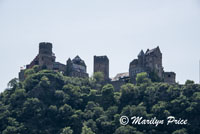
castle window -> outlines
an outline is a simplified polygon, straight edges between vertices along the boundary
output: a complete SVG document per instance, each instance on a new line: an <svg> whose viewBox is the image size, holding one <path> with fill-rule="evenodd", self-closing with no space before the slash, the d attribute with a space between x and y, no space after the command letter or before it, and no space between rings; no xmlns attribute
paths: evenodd
<svg viewBox="0 0 200 134"><path fill-rule="evenodd" d="M168 75L168 77L171 77L171 75Z"/></svg>

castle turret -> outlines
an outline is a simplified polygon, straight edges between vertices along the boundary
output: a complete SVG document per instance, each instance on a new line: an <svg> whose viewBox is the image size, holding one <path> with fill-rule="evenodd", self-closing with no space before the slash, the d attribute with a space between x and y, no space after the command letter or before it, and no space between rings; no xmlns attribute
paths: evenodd
<svg viewBox="0 0 200 134"><path fill-rule="evenodd" d="M142 66L144 65L144 61L145 55L143 50L142 49L138 55L138 63L141 67Z"/></svg>
<svg viewBox="0 0 200 134"><path fill-rule="evenodd" d="M52 51L52 43L45 42L41 42L39 45L39 56L38 54L39 58L39 65L43 67L44 68L48 69L52 69L53 68L53 64L55 61L55 57Z"/></svg>
<svg viewBox="0 0 200 134"><path fill-rule="evenodd" d="M50 55L51 57L52 53L52 43L46 42L43 42L39 43L39 54Z"/></svg>
<svg viewBox="0 0 200 134"><path fill-rule="evenodd" d="M104 75L104 79L105 81L109 81L109 60L107 56L94 56L94 73L97 72L102 72Z"/></svg>
<svg viewBox="0 0 200 134"><path fill-rule="evenodd" d="M73 77L78 77L87 78L89 76L87 72L87 67L84 61L77 55L72 61L70 58L67 60L66 70L65 74L68 76Z"/></svg>
<svg viewBox="0 0 200 134"><path fill-rule="evenodd" d="M164 70L163 72L162 59L162 54L160 50L159 46L155 48L150 50L147 50L145 54L145 64L146 68L149 68L147 69L149 72L153 72L157 74L160 79L163 79L163 74Z"/></svg>

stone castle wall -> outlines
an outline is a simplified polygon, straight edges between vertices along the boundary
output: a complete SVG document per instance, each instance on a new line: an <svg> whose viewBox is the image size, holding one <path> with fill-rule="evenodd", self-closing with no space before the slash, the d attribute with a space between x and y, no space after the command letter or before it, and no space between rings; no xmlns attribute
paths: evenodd
<svg viewBox="0 0 200 134"><path fill-rule="evenodd" d="M134 83L137 81L135 81L137 74L143 72L147 72L149 75L152 71L153 72L162 80L167 83L172 84L176 83L175 82L176 74L173 72L164 72L162 64L162 54L159 47L157 47L151 50L147 49L147 50L144 54L143 50L139 53L138 58L133 60L129 65L129 72L127 73L121 73L116 76L115 79L111 80L109 76L109 60L107 56L94 56L94 73L97 72L102 72L104 75L104 79L105 83L111 83L116 89L120 89L120 86L128 82ZM89 76L87 72L87 67L84 61L78 56L77 56L72 60L69 58L67 61L66 65L58 62L56 62L56 58L52 50L52 44L47 42L43 42L39 44L39 52L38 54L31 63L26 66L26 70L31 68L35 65L39 65L42 68L63 72L63 75L64 74L71 77L84 77L82 78L89 77ZM25 70L21 70L19 74L19 78L20 80L24 80L25 78L24 74Z"/></svg>

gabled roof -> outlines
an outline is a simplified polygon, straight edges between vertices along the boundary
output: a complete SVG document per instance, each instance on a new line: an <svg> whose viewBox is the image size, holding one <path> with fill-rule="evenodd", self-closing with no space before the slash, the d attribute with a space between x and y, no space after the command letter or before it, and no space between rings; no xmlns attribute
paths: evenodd
<svg viewBox="0 0 200 134"><path fill-rule="evenodd" d="M85 62L77 55L72 61L75 65L76 64L86 66Z"/></svg>

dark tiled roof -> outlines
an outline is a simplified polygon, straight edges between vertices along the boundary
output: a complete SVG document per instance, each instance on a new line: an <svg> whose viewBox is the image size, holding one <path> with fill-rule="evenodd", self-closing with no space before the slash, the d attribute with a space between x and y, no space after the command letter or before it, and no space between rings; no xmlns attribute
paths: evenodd
<svg viewBox="0 0 200 134"><path fill-rule="evenodd" d="M76 64L86 66L85 62L77 55L72 61L75 65Z"/></svg>

